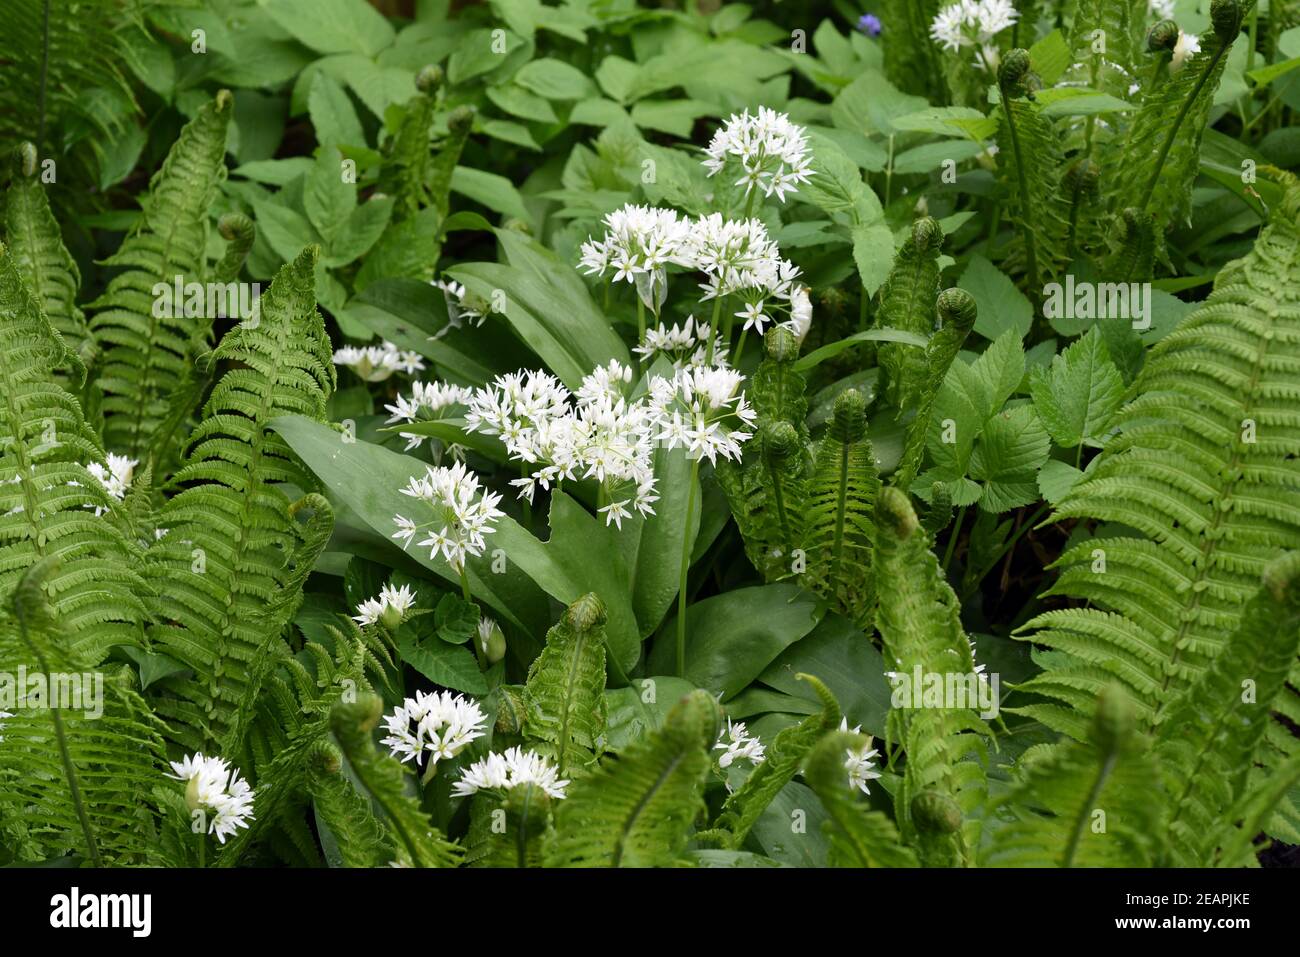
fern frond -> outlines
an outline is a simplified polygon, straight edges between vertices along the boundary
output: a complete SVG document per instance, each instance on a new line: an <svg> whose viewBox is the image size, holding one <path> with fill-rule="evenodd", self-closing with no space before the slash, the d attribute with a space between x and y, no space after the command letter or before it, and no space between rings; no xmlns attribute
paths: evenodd
<svg viewBox="0 0 1300 957"><path fill-rule="evenodd" d="M1161 831L1163 804L1159 773L1136 729L1136 718L1122 689L1111 685L1098 700L1089 743L1071 742L1026 757L1018 782L994 807L999 818L1014 817L997 825L983 863L987 866L1050 867L1148 867L1154 865Z"/></svg>
<svg viewBox="0 0 1300 957"><path fill-rule="evenodd" d="M930 339L923 353L924 375L916 388L916 414L907 424L904 441L904 450L893 480L898 488L909 489L922 463L935 400L950 368L976 321L978 308L974 299L969 293L957 288L949 288L938 295L936 306L940 327Z"/></svg>
<svg viewBox="0 0 1300 957"><path fill-rule="evenodd" d="M76 303L80 282L79 270L63 243L60 227L51 210L44 188L39 179L36 150L32 143L25 143L16 151L13 176L5 198L5 238L20 274L38 300L51 324L63 338L68 349L76 355L83 366L89 358L83 351L89 336L84 315ZM84 376L84 367L76 370L77 377Z"/></svg>
<svg viewBox="0 0 1300 957"><path fill-rule="evenodd" d="M233 96L224 90L185 126L143 199L140 223L106 265L126 267L110 281L107 291L88 307L94 312L89 325L100 359L97 365L97 382L103 393L104 438L107 449L143 461L153 461L158 475L163 473L173 450L157 446L158 433L174 402L185 394L182 387L198 353L206 347L213 316L187 316L184 302L173 302L175 286L204 280L209 210L225 172L224 159L227 129L233 108ZM166 295L170 310L159 299Z"/></svg>
<svg viewBox="0 0 1300 957"><path fill-rule="evenodd" d="M923 96L936 103L945 101L945 91L935 45L930 36L931 23L943 4L943 0L886 0L880 7L883 27L890 39L883 47L885 73L890 82L905 92Z"/></svg>
<svg viewBox="0 0 1300 957"><path fill-rule="evenodd" d="M872 511L880 487L873 448L866 436L866 402L857 390L845 390L836 400L832 420L818 447L806 499L804 545L808 565L803 584L826 599L865 629L869 627L875 601L875 590L872 553L873 526Z"/></svg>
<svg viewBox="0 0 1300 957"><path fill-rule="evenodd" d="M780 791L791 781L815 745L825 734L834 730L840 724L841 714L838 702L821 681L811 675L799 674L797 678L809 682L822 702L822 710L777 733L765 750L764 760L754 768L742 785L729 795L712 826L725 832L725 846L738 850L755 824ZM843 784L843 760L839 784Z"/></svg>
<svg viewBox="0 0 1300 957"><path fill-rule="evenodd" d="M548 631L543 651L531 664L523 691L524 738L541 744L534 749L552 758L562 777L567 776L574 766L582 767L595 761L605 732L607 713L605 694L605 608L593 592L580 598L569 606L559 622Z"/></svg>
<svg viewBox="0 0 1300 957"><path fill-rule="evenodd" d="M1088 87L1127 100L1130 86L1139 80L1138 75L1148 14L1148 0L1076 0L1069 39L1070 46L1074 53L1074 77Z"/></svg>
<svg viewBox="0 0 1300 957"><path fill-rule="evenodd" d="M1168 715L1168 708L1222 655L1270 559L1282 549L1300 549L1300 516L1292 505L1300 493L1300 413L1300 294L1300 183L1285 175L1286 193L1247 257L1223 268L1211 296L1152 349L1130 392L1135 397L1118 416L1119 434L1110 439L1089 472L1059 505L1055 517L1120 522L1138 534L1082 542L1057 560L1063 571L1050 592L1084 599L1096 607L1050 611L1029 622L1033 641L1065 653L1024 686L1049 701L1025 711L1076 738L1101 688L1116 680L1132 695L1144 728L1157 727ZM1277 753L1296 753L1296 741L1282 725L1272 724L1267 732ZM1300 719L1300 695L1288 690L1274 705L1289 721ZM1289 804L1285 811L1292 823L1300 820Z"/></svg>
<svg viewBox="0 0 1300 957"><path fill-rule="evenodd" d="M823 825L828 841L828 864L833 867L917 867L918 863L915 853L904 844L893 822L879 811L870 810L857 800L857 792L846 784L845 756L858 752L869 743L860 734L833 731L822 736L808 757L804 770L804 778L817 795L829 818Z"/></svg>
<svg viewBox="0 0 1300 957"><path fill-rule="evenodd" d="M879 599L877 622L884 657L897 679L911 683L918 673L925 682L940 680L944 689L960 690L963 700L908 701L906 706L892 708L888 718L890 735L907 752L903 785L896 794L896 817L906 840L919 844L922 862L929 866L970 861L978 834L978 821L968 827L937 831L914 819L913 804L928 792L956 802L960 813L968 814L982 803L986 777L979 761L987 728L975 711L992 691L976 671L969 641L961 625L958 603L939 566L928 535L924 532L904 492L889 486L880 491L876 509L876 570Z"/></svg>
<svg viewBox="0 0 1300 957"><path fill-rule="evenodd" d="M556 833L546 856L549 866L589 866L640 867L674 865L680 860L694 822L704 809L702 790L711 766L710 750L718 736L721 717L717 702L704 690L693 691L674 706L659 729L623 750L615 759L605 759L593 774L573 783L568 796L555 811Z"/></svg>
<svg viewBox="0 0 1300 957"><path fill-rule="evenodd" d="M1028 51L1017 49L1006 54L998 68L998 86L1002 108L999 112L999 142L1006 145L999 153L999 165L1011 203L1012 218L1018 229L1020 244L1015 254L1023 261L1026 285L1032 297L1042 297L1042 286L1056 277L1068 259L1069 212L1063 187L1063 150L1059 134L1053 122L1033 99L1029 86L1030 62Z"/></svg>
<svg viewBox="0 0 1300 957"><path fill-rule="evenodd" d="M938 259L944 239L943 231L936 220L927 216L915 221L910 235L896 255L891 271L880 291L880 303L876 318L876 328L892 328L928 337L934 330L936 297L939 292L939 272ZM888 401L900 411L913 408L924 388L927 376L925 359L921 350L903 343L883 342L878 347L878 362L884 378L884 393Z"/></svg>
<svg viewBox="0 0 1300 957"><path fill-rule="evenodd" d="M503 868L534 868L544 866L547 841L552 834L552 799L541 788L531 784L522 784L508 790L503 799L497 800L485 793L475 795L471 808L471 823L467 839L466 862L473 866Z"/></svg>
<svg viewBox="0 0 1300 957"><path fill-rule="evenodd" d="M314 299L315 246L282 268L261 300L259 321L232 327L213 355L237 363L214 387L175 482L184 486L163 508L157 521L168 531L148 552L147 574L159 591L151 637L195 672L186 689L190 707L179 705L174 717L222 744L221 753L236 754L265 673L286 650L281 635L299 600L301 587L328 535L329 506L317 496L293 507L280 484L313 490L317 483L269 425L277 417L293 413L323 420L326 400L335 383L330 348ZM314 514L305 525L295 515L304 506Z"/></svg>
<svg viewBox="0 0 1300 957"><path fill-rule="evenodd" d="M56 370L66 366L70 354L22 279L12 255L0 245L0 419L0 601L12 592L23 573L44 557L58 558L59 566L46 583L54 611L70 638L75 655L97 663L113 644L140 644L142 622L148 617L141 598L147 591L137 571L139 549L103 514L118 507L86 465L105 461L98 441L83 419L81 407L56 381Z"/></svg>
<svg viewBox="0 0 1300 957"><path fill-rule="evenodd" d="M1157 742L1164 770L1172 791L1168 851L1178 866L1202 866L1213 861L1215 847L1206 841L1217 836L1219 822L1226 820L1233 805L1245 796L1249 772L1264 756L1266 729L1273 723L1272 705L1284 692L1289 672L1296 666L1300 642L1300 551L1289 552L1272 562L1264 571L1264 584L1242 613L1239 627L1196 684L1170 706L1168 718L1160 722ZM1274 755L1274 764L1285 760L1285 755Z"/></svg>
<svg viewBox="0 0 1300 957"><path fill-rule="evenodd" d="M309 786L316 814L327 826L338 853L341 865L345 867L374 867L383 866L395 859L395 853L389 842L387 831L374 815L370 802L358 792L342 774L342 754L331 742L320 741L310 761Z"/></svg>
<svg viewBox="0 0 1300 957"><path fill-rule="evenodd" d="M808 437L807 421L808 403L805 395L806 379L793 368L799 354L799 344L790 330L780 326L775 326L764 335L764 358L751 378L747 393L759 418L771 422L786 422L798 431L800 438L806 441Z"/></svg>
<svg viewBox="0 0 1300 957"><path fill-rule="evenodd" d="M78 652L45 592L57 584L57 560L45 557L24 575L0 614L0 670L14 689L30 697L3 721L3 760L0 764L0 843L18 862L33 863L70 855L83 856L92 866L162 864L150 837L158 826L158 810L148 797L162 780L164 748L159 725L134 690L133 673L126 667L108 669ZM39 699L35 698L33 679L41 681Z"/></svg>
<svg viewBox="0 0 1300 957"><path fill-rule="evenodd" d="M1200 52L1191 56L1174 77L1165 81L1146 97L1131 123L1122 149L1107 150L1104 180L1111 187L1110 208L1118 210L1131 207L1153 214L1164 226L1181 222L1189 213L1193 181L1198 173L1201 142L1230 48L1239 34L1243 17L1253 6L1255 0L1215 0L1211 5L1211 26L1200 38Z"/></svg>

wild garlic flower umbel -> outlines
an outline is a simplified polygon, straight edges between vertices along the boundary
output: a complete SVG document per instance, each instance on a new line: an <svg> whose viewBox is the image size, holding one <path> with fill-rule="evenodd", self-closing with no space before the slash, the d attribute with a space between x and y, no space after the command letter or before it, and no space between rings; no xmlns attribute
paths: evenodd
<svg viewBox="0 0 1300 957"><path fill-rule="evenodd" d="M512 747L502 753L494 752L462 771L461 779L453 784L452 796L465 797L484 791L500 794L526 784L536 786L552 798L563 799L569 780L559 778L557 769L534 751Z"/></svg>
<svg viewBox="0 0 1300 957"><path fill-rule="evenodd" d="M464 285L452 280L431 280L430 284L444 293L449 319L452 326L459 327L468 323L477 327L485 323L487 311L482 300L471 303Z"/></svg>
<svg viewBox="0 0 1300 957"><path fill-rule="evenodd" d="M468 404L474 392L470 388L439 382L426 383L417 381L413 384L410 396L399 396L395 403L384 406L392 414L386 421L389 425L399 423L409 424L424 421L433 421L442 417L442 413L451 406ZM401 436L407 440L406 451L420 447L429 436L400 431Z"/></svg>
<svg viewBox="0 0 1300 957"><path fill-rule="evenodd" d="M399 514L393 517L398 530L392 537L407 547L418 533L428 533L417 545L430 547L431 558L441 554L457 573L462 573L467 556L480 556L486 548L485 536L495 531L495 522L505 514L496 507L500 501L500 494L480 489L478 477L461 462L449 467L427 467L425 476L412 478L402 493L426 505L428 517L421 521L409 519Z"/></svg>
<svg viewBox="0 0 1300 957"><path fill-rule="evenodd" d="M392 342L384 341L378 346L360 347L350 346L334 351L333 362L351 369L354 373L367 382L377 382L387 380L394 372L401 371L407 374L412 374L425 368L422 358L417 352L399 350Z"/></svg>
<svg viewBox="0 0 1300 957"><path fill-rule="evenodd" d="M631 369L614 361L585 377L576 395L572 395L557 380L543 372L518 373L500 377L473 395L466 418L468 429L500 437L511 458L524 464L526 474L512 482L521 497L532 503L537 489L549 490L566 480L591 479L601 484L605 523L618 525L635 510L644 515L652 514L657 495L653 465L655 422L653 411L644 400L630 401Z"/></svg>
<svg viewBox="0 0 1300 957"><path fill-rule="evenodd" d="M707 279L701 286L704 301L734 295L743 301L742 309L734 314L744 320L744 329L753 328L760 335L771 320L767 299L789 300L795 288L794 281L800 274L799 268L781 257L779 247L768 235L766 228L758 219L729 220L716 213L696 220L691 233L691 257L694 268L704 273Z"/></svg>
<svg viewBox="0 0 1300 957"><path fill-rule="evenodd" d="M756 186L769 198L774 192L782 202L787 192L795 192L799 184L807 182L813 174L810 166L812 155L804 128L791 122L788 115L762 106L755 115L746 111L732 115L721 129L717 131L706 149L704 164L710 176L720 173L732 158L738 163L740 175L734 184L744 187L747 196Z"/></svg>
<svg viewBox="0 0 1300 957"><path fill-rule="evenodd" d="M740 388L744 378L737 370L723 368L694 368L680 371L670 379L655 377L651 383L651 404L658 429L657 439L671 449L680 446L686 449L688 457L697 461L707 457L713 465L720 454L724 459L737 460L741 457L741 445L751 437L756 415Z"/></svg>
<svg viewBox="0 0 1300 957"><path fill-rule="evenodd" d="M643 303L657 313L663 301L666 284L666 268L669 264L690 265L687 245L692 223L671 209L629 204L608 214L604 220L606 231L601 240L591 240L582 244L580 266L589 274L604 275L612 269L614 282L623 281L634 284Z"/></svg>
<svg viewBox="0 0 1300 957"><path fill-rule="evenodd" d="M404 762L413 760L418 767L426 758L431 764L453 758L472 742L483 735L486 717L475 701L444 691L436 693L417 692L383 719L388 736L381 740L393 756Z"/></svg>
<svg viewBox="0 0 1300 957"><path fill-rule="evenodd" d="M876 765L872 759L878 756L878 751L872 747L873 739L869 737L861 748L847 748L844 765L848 776L848 784L851 789L857 789L866 794L870 793L868 786L869 781L878 779L882 776L874 770ZM842 717L840 731L850 731L847 725L847 718ZM857 726L850 730L855 734L861 734L861 726Z"/></svg>
<svg viewBox="0 0 1300 957"><path fill-rule="evenodd" d="M765 756L765 748L757 737L749 735L744 722L734 722L728 719L726 728L722 730L713 749L725 752L718 759L719 768L726 769L738 759L745 759L756 765L762 762Z"/></svg>
<svg viewBox="0 0 1300 957"><path fill-rule="evenodd" d="M697 321L692 314L682 323L668 327L661 323L655 328L647 330L641 342L633 351L649 363L658 355L663 355L671 361L675 370L727 364L726 355L727 347L720 335L714 333L710 324ZM710 362L710 351L713 357Z"/></svg>
<svg viewBox="0 0 1300 957"><path fill-rule="evenodd" d="M106 464L91 462L86 467L88 472L99 481L109 495L118 500L122 500L132 480L134 469L138 464L138 460L109 452L106 457Z"/></svg>
<svg viewBox="0 0 1300 957"><path fill-rule="evenodd" d="M1180 30L1178 39L1173 50L1169 65L1170 73L1178 73L1188 60L1201 49L1199 39L1196 35L1186 33Z"/></svg>
<svg viewBox="0 0 1300 957"><path fill-rule="evenodd" d="M253 819L254 791L224 759L217 757L206 757L201 753L197 753L179 762L170 762L174 773L165 776L186 782L185 799L189 811L203 811L208 817L208 833L213 833L221 844L238 829L248 826L248 821Z"/></svg>
<svg viewBox="0 0 1300 957"><path fill-rule="evenodd" d="M931 37L946 49L956 52L969 47L975 48L975 65L986 72L995 73L1000 59L998 47L994 40L996 35L1017 22L1019 14L1010 0L961 0L941 9L932 22L930 30Z"/></svg>
<svg viewBox="0 0 1300 957"><path fill-rule="evenodd" d="M357 605L354 620L363 627L381 621L388 629L394 629L401 624L409 610L413 607L416 598L409 585L404 585L399 588L389 585L384 585L377 598L368 599Z"/></svg>

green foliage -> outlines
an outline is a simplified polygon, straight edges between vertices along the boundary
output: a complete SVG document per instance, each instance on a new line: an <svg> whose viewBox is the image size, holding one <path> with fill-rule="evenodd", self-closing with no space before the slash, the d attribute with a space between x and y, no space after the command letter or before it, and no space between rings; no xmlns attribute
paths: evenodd
<svg viewBox="0 0 1300 957"><path fill-rule="evenodd" d="M677 703L665 718L663 726L624 750L616 760L603 762L595 772L572 785L569 794L556 811L556 835L546 857L551 866L587 866L636 867L672 865L680 859L693 824L703 810L702 791L711 763L709 752L719 733L720 714L716 701L705 691L695 691Z"/></svg>
<svg viewBox="0 0 1300 957"><path fill-rule="evenodd" d="M173 290L205 279L209 210L225 173L224 160L227 131L234 101L229 91L222 91L185 127L141 201L141 220L107 264L125 268L112 279L105 293L91 304L90 330L100 357L96 364L98 388L103 391L104 437L108 450L136 459L154 462L160 472L174 461L173 437L162 425L177 423L174 404L191 405L199 398L193 384L195 360L207 348L212 318L205 303L194 316ZM168 297L170 309L160 304L160 294ZM181 418L190 410L182 407Z"/></svg>
<svg viewBox="0 0 1300 957"><path fill-rule="evenodd" d="M241 364L222 376L205 405L204 418L189 437L185 462L176 479L185 486L158 513L159 527L169 530L149 549L147 573L159 595L149 636L194 671L180 699L168 702L172 715L191 730L193 743L219 742L228 754L239 751L267 666L281 647L281 633L299 603L302 584L329 535L332 517L328 504L317 495L293 504L279 482L310 490L314 483L269 423L278 416L295 413L322 419L334 379L328 343L312 293L316 250L309 249L282 270L261 300L259 322L234 326L214 352L214 359L230 358ZM304 524L295 513L312 513Z"/></svg>
<svg viewBox="0 0 1300 957"><path fill-rule="evenodd" d="M568 776L573 769L592 763L599 754L606 723L605 680L605 609L596 594L588 594L571 604L559 622L547 632L545 647L530 667L523 691L524 735L527 740L542 743L539 751L552 759L562 776Z"/></svg>
<svg viewBox="0 0 1300 957"><path fill-rule="evenodd" d="M934 302L939 291L939 271L938 260L944 237L942 229L934 218L924 217L913 224L911 234L898 252L888 278L880 290L880 305L876 315L876 328L899 329L928 336L934 330L935 318ZM922 351L904 344L885 342L878 349L879 364L884 377L884 392L888 400L900 410L911 409L920 399L927 382L927 363Z"/></svg>
<svg viewBox="0 0 1300 957"><path fill-rule="evenodd" d="M92 663L100 661L112 644L138 644L146 614L142 599L147 592L138 573L139 549L113 522L102 519L95 511L112 513L118 506L86 466L103 463L104 457L98 438L86 424L78 401L57 382L55 370L74 362L63 341L24 282L13 256L0 246L0 400L0 597L11 595L25 571L45 557L59 560L48 581L56 616L76 639L78 653Z"/></svg>

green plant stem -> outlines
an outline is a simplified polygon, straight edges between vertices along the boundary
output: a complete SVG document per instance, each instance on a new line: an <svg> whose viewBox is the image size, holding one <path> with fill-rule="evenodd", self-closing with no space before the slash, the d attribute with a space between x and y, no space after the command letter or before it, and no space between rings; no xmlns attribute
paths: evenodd
<svg viewBox="0 0 1300 957"><path fill-rule="evenodd" d="M689 533L696 502L696 492L700 467L700 459L694 459L692 465L688 488L688 495L679 580L678 613L676 641L676 673L678 677L684 677L686 626L687 583L693 541Z"/></svg>
<svg viewBox="0 0 1300 957"><path fill-rule="evenodd" d="M464 600L471 601L471 595L466 566L462 564L459 570L460 580L462 588L462 593Z"/></svg>
<svg viewBox="0 0 1300 957"><path fill-rule="evenodd" d="M645 308L645 304L638 293L637 299L638 339L637 345L640 346L645 340L646 331ZM640 372L640 359L638 355L636 361L637 371Z"/></svg>
<svg viewBox="0 0 1300 957"><path fill-rule="evenodd" d="M887 164L885 172L885 186L883 202L884 208L888 208L892 198L892 184L895 138L895 134L890 134L888 141L888 153Z"/></svg>
<svg viewBox="0 0 1300 957"><path fill-rule="evenodd" d="M1062 859L1061 868L1072 868L1078 845L1093 808L1116 761L1116 755L1112 752L1107 754L1086 798L1081 806Z"/></svg>
<svg viewBox="0 0 1300 957"><path fill-rule="evenodd" d="M739 369L745 346L748 329L743 328L739 339L733 363L734 368Z"/></svg>
<svg viewBox="0 0 1300 957"><path fill-rule="evenodd" d="M718 336L718 322L720 314L723 297L719 296L715 298L712 316L710 323L707 350L707 364L712 365L714 361L715 343Z"/></svg>
<svg viewBox="0 0 1300 957"><path fill-rule="evenodd" d="M966 506L961 506L958 510L957 515L952 527L943 560L943 568L946 574L952 559L955 552L955 546L959 535L966 511Z"/></svg>

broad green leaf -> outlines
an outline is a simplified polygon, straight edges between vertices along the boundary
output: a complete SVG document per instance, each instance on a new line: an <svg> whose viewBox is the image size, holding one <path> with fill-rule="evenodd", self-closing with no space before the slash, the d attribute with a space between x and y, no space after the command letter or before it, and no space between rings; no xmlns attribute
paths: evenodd
<svg viewBox="0 0 1300 957"><path fill-rule="evenodd" d="M991 341L1010 329L1015 329L1021 338L1027 334L1032 324L1034 310L1030 302L1008 277L984 257L975 254L970 260L958 283L959 287L967 291L976 299L979 311L973 330Z"/></svg>
<svg viewBox="0 0 1300 957"><path fill-rule="evenodd" d="M1063 448L1072 448L1082 443L1098 447L1115 413L1123 402L1124 388L1121 376L1113 362L1098 328L1094 326L1080 339L1052 360L1050 367L1036 367L1030 375L1030 390L1037 411L1051 437Z"/></svg>
<svg viewBox="0 0 1300 957"><path fill-rule="evenodd" d="M385 18L371 5L350 0L264 0L263 7L276 23L309 48L319 53L359 53L371 56L393 43L395 31Z"/></svg>
<svg viewBox="0 0 1300 957"><path fill-rule="evenodd" d="M331 75L319 71L312 80L308 101L308 107L313 129L319 143L338 146L361 146L366 142L362 127L352 102L343 88Z"/></svg>

